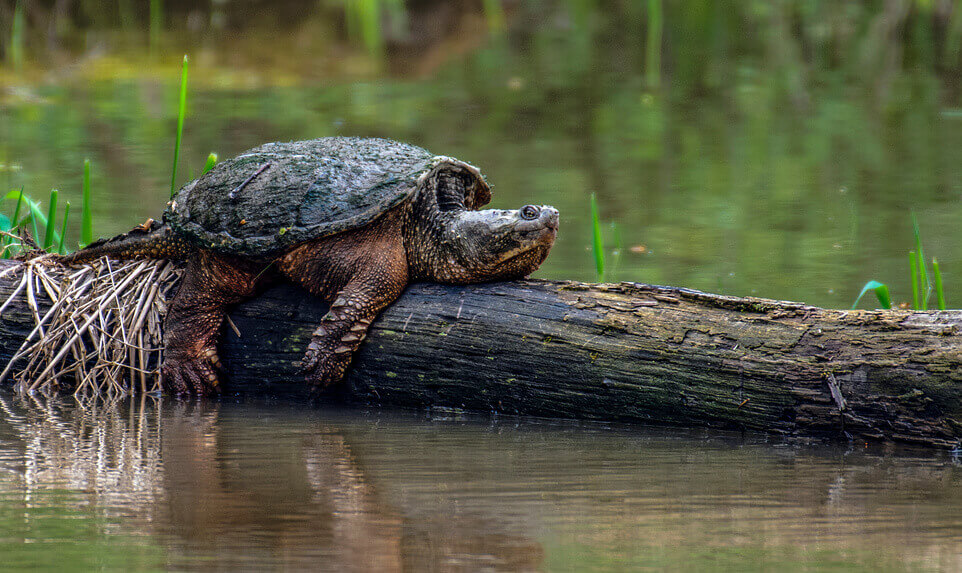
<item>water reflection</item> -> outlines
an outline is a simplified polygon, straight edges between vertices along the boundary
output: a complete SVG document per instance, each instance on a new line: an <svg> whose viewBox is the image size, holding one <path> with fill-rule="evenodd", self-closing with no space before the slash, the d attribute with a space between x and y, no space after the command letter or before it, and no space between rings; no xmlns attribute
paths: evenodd
<svg viewBox="0 0 962 573"><path fill-rule="evenodd" d="M226 569L429 570L611 570L630 566L723 568L727 564L794 569L844 563L858 568L962 567L962 480L957 463L938 453L859 451L768 444L761 438L545 424L428 419L417 415L346 413L279 405L143 402L84 405L0 395L0 530L0 545L23 563L35 563L41 553L21 541L51 526L81 528L97 551L78 559L96 563L111 555L126 568Z"/></svg>
<svg viewBox="0 0 962 573"><path fill-rule="evenodd" d="M0 481L0 495L20 491L27 497L53 488L86 493L97 515L117 519L127 534L146 535L165 548L168 562L177 568L220 569L231 567L345 571L456 570L534 570L542 558L541 546L523 532L501 527L493 516L434 512L410 517L382 498L356 459L340 427L318 420L279 420L267 410L252 416L232 410L225 416L217 404L150 402L69 404L39 399L4 396L2 402L5 431L0 434L3 466L15 479Z"/></svg>

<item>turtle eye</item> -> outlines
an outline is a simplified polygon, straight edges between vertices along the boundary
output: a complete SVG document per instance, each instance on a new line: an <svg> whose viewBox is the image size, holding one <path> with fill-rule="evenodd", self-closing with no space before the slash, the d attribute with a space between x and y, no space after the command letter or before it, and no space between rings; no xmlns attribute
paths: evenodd
<svg viewBox="0 0 962 573"><path fill-rule="evenodd" d="M520 209L520 214L523 220L533 220L538 217L540 213L540 209L533 205L526 205Z"/></svg>

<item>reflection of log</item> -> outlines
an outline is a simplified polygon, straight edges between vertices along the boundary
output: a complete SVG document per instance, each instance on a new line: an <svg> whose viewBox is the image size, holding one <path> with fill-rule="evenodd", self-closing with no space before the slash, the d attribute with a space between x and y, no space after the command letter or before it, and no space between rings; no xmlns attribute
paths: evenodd
<svg viewBox="0 0 962 573"><path fill-rule="evenodd" d="M748 428L802 436L826 435L898 440L951 447L962 433L962 312L830 311L800 304L720 296L667 287L526 281L465 287L414 285L375 323L342 389L356 400L387 405L438 407L545 416ZM233 391L307 395L295 366L325 306L292 287L280 287L239 307L232 316L243 337L227 334L222 351ZM10 357L30 318L25 305L7 310L0 322L0 357ZM11 290L10 282L0 280L0 297Z"/></svg>

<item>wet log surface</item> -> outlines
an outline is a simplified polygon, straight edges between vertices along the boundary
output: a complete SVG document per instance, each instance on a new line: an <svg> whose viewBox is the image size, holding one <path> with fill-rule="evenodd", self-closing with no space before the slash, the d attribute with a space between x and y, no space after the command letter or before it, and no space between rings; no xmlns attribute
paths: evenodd
<svg viewBox="0 0 962 573"><path fill-rule="evenodd" d="M375 322L343 385L321 396L322 400L346 396L350 400L376 405L450 409L505 414L753 429L787 435L890 440L954 448L962 434L962 311L839 311L765 299L719 296L686 289L622 283L614 285L535 280L462 287L415 284ZM325 309L325 304L292 287L279 287L238 307L231 315L242 337L228 330L221 347L231 392L308 397L308 389L295 367ZM0 320L0 360L9 358L27 331L31 317L24 301L7 309ZM0 297L12 290L12 280L0 279Z"/></svg>

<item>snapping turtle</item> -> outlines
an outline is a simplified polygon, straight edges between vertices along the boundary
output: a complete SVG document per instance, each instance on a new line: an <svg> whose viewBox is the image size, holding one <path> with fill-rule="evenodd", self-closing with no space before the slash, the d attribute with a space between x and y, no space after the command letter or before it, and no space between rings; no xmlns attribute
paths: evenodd
<svg viewBox="0 0 962 573"><path fill-rule="evenodd" d="M332 137L300 142L265 144L221 163L200 178L185 185L168 204L163 223L151 222L123 235L95 243L62 259L69 265L107 256L120 259L153 258L187 260L185 276L167 314L165 328L165 358L160 370L165 389L180 394L210 395L221 391L216 346L228 307L254 296L279 280L287 280L332 303L314 334L302 363L309 381L318 388L340 379L375 316L399 296L409 281L427 281L462 284L517 278L531 273L543 262L557 234L559 213L550 206L527 205L518 210L477 210L490 200L490 189L476 167L452 158L434 155L418 147L388 140Z"/></svg>

